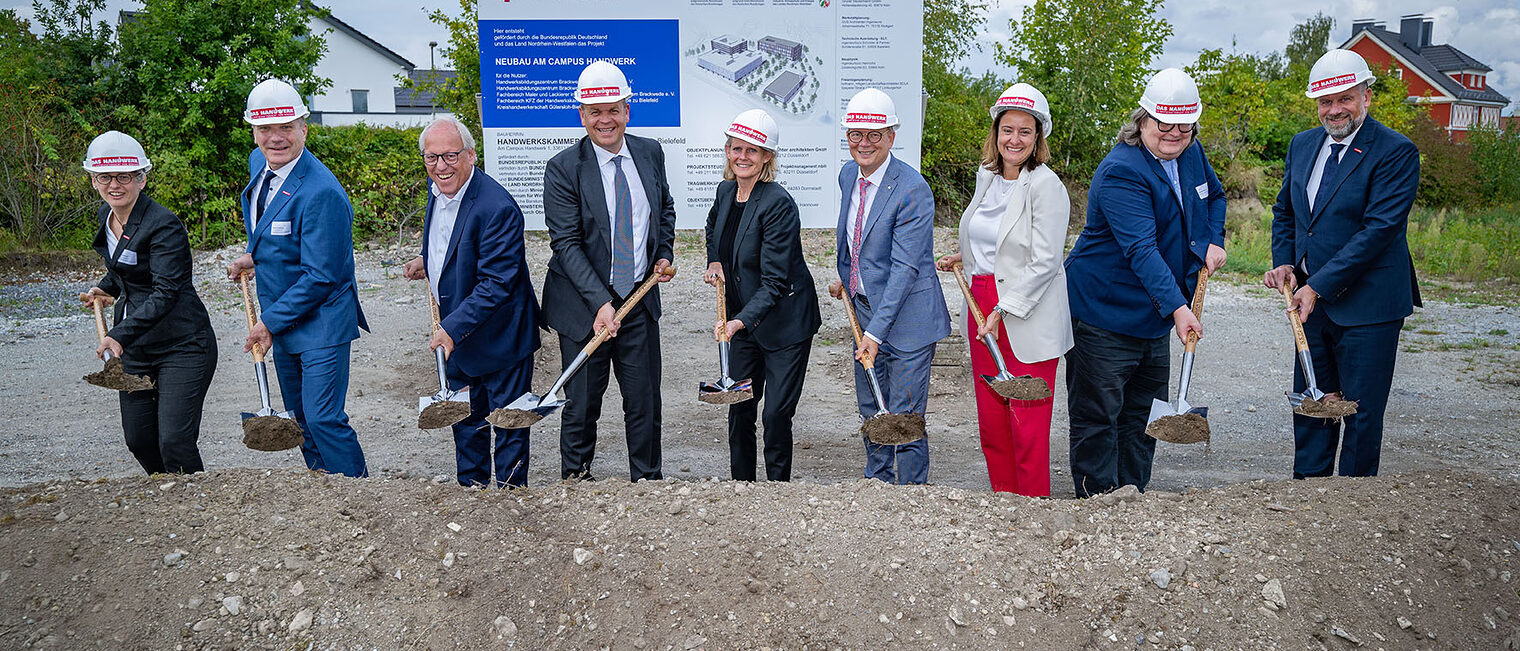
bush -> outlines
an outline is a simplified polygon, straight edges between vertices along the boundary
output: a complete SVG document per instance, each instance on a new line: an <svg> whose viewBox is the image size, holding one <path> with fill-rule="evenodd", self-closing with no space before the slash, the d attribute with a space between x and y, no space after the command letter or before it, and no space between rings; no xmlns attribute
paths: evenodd
<svg viewBox="0 0 1520 651"><path fill-rule="evenodd" d="M1417 201L1422 206L1437 208L1486 205L1482 198L1478 170L1465 146L1452 142L1444 130L1439 127L1425 114L1415 119L1406 134L1420 150L1421 165Z"/></svg>
<svg viewBox="0 0 1520 651"><path fill-rule="evenodd" d="M1470 281L1485 281L1497 278L1520 279L1520 204L1511 204L1469 213L1460 209L1417 209L1411 214L1408 237L1417 269L1424 275L1436 275Z"/></svg>
<svg viewBox="0 0 1520 651"><path fill-rule="evenodd" d="M425 206L427 177L417 147L420 128L407 129L360 126L325 127L313 125L306 146L330 168L348 193L354 209L354 241L362 241L375 237L394 236L410 222L420 229L422 212Z"/></svg>

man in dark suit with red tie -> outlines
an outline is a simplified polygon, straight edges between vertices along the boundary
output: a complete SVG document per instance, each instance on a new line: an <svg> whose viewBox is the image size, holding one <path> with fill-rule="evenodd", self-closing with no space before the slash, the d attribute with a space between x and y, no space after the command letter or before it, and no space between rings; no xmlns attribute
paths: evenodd
<svg viewBox="0 0 1520 651"><path fill-rule="evenodd" d="M659 322L660 306L658 289L649 292L621 323L613 319L615 311L649 274L660 274L662 283L674 274L666 271L673 256L675 208L666 177L663 151L658 141L626 134L631 90L621 69L601 60L586 67L578 80L576 95L580 120L588 135L553 157L546 165L543 198L545 217L552 252L544 285L546 325L559 334L563 364L568 365L599 330L608 329L612 335L565 385L567 403L561 413L562 478L590 478L597 437L597 424L610 370L617 375L622 395L631 480L662 479Z"/></svg>
<svg viewBox="0 0 1520 651"><path fill-rule="evenodd" d="M1275 289L1282 285L1294 288L1293 307L1299 310L1321 391L1360 403L1358 411L1341 422L1294 415L1295 449L1294 478L1330 476L1340 447L1339 475L1372 477L1378 470L1384 417L1402 322L1421 301L1406 238L1407 219L1418 188L1419 152L1411 141L1368 116L1374 78L1362 57L1348 50L1331 50L1313 65L1306 95L1316 100L1321 126L1296 135L1289 145L1282 188L1274 206L1272 252L1274 268L1265 273L1264 285ZM1302 370L1295 373L1294 391L1305 390Z"/></svg>

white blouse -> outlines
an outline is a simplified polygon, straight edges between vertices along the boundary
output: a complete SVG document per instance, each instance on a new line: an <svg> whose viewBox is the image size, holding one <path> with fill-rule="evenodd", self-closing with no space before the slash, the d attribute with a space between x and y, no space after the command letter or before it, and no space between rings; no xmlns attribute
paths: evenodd
<svg viewBox="0 0 1520 651"><path fill-rule="evenodd" d="M963 256L963 262L971 275L990 275L994 273L994 265L996 258L999 232L1002 220L1010 201L1022 201L1022 195L1027 192L1026 175L1021 174L1020 179L1006 180L1000 175L994 175L991 183L967 224L967 236L971 254Z"/></svg>

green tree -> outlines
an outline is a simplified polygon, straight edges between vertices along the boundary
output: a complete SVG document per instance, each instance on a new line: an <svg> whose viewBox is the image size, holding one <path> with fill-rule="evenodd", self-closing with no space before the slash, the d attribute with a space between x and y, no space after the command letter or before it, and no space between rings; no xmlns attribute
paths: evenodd
<svg viewBox="0 0 1520 651"><path fill-rule="evenodd" d="M928 96L921 153L921 169L935 196L938 219L941 223L953 223L973 191L982 138L986 129L986 111L1001 89L998 81L989 75L977 79L955 65L975 48L980 49L975 36L985 21L986 4L977 0L926 0L924 6L924 45L922 59L923 87Z"/></svg>
<svg viewBox="0 0 1520 651"><path fill-rule="evenodd" d="M1220 50L1203 50L1194 64L1185 68L1198 84L1204 110L1199 123L1199 139L1231 197L1256 197L1262 144L1251 136L1254 128L1264 122L1269 113L1266 104L1268 81L1260 73L1260 60L1254 56L1235 53L1226 55Z"/></svg>
<svg viewBox="0 0 1520 651"><path fill-rule="evenodd" d="M324 39L309 29L310 18L324 11L301 0L268 0L257 3L239 3L216 0L145 0L144 12L122 26L118 59L122 81L109 99L117 104L115 117L125 131L140 138L155 164L152 195L187 221L200 241L217 243L242 237L239 195L248 178L245 154L252 148L251 131L242 119L248 93L259 80L284 78L309 98L331 83L314 76L313 69L326 50Z"/></svg>
<svg viewBox="0 0 1520 651"><path fill-rule="evenodd" d="M1307 71L1329 48L1329 40L1334 24L1334 19L1318 11L1314 16L1294 26L1290 34L1290 41L1285 48L1284 53L1289 68L1301 68Z"/></svg>
<svg viewBox="0 0 1520 651"><path fill-rule="evenodd" d="M1011 35L1007 43L995 44L997 59L1017 69L1020 79L1044 91L1051 105L1054 132L1051 137L1052 165L1067 181L1089 178L1112 145L1114 134L1141 94L1152 65L1173 29L1168 22L1155 16L1163 0L1039 0L1024 9L1020 19L1010 21Z"/></svg>
<svg viewBox="0 0 1520 651"><path fill-rule="evenodd" d="M403 88L433 94L435 105L453 114L471 129L478 141L483 142L479 108L477 97L481 91L477 0L459 0L460 14L454 17L439 9L428 13L429 20L445 28L449 34L448 45L440 50L440 54L456 73L452 78L427 77L416 81L399 75L397 80ZM706 48L698 47L699 52Z"/></svg>

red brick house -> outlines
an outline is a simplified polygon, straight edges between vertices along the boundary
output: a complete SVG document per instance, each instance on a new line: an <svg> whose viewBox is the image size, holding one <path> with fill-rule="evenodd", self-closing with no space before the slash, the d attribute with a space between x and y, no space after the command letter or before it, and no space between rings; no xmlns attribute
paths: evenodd
<svg viewBox="0 0 1520 651"><path fill-rule="evenodd" d="M1486 77L1491 68L1449 44L1432 45L1433 19L1417 13L1401 17L1399 33L1386 30L1383 23L1367 19L1353 21L1351 38L1339 47L1359 53L1370 65L1394 69L1409 88L1409 101L1427 106L1434 121L1445 129L1454 142L1463 142L1469 128L1476 125L1501 126L1501 112L1510 102L1509 98L1486 85Z"/></svg>

